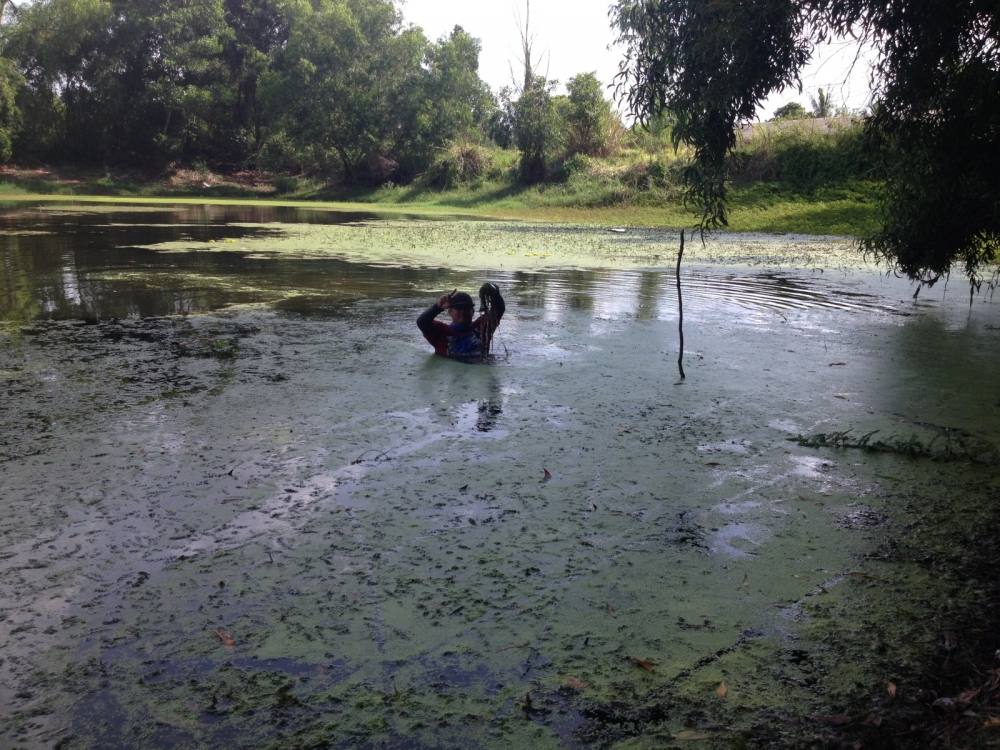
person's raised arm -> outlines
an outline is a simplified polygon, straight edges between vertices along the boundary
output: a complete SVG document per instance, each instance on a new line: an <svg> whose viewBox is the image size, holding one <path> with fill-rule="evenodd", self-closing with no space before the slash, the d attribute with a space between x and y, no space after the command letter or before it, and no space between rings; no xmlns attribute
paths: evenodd
<svg viewBox="0 0 1000 750"><path fill-rule="evenodd" d="M434 320L449 305L450 295L445 294L438 298L438 300L423 312L420 315L417 320L417 326L425 335L434 329Z"/></svg>

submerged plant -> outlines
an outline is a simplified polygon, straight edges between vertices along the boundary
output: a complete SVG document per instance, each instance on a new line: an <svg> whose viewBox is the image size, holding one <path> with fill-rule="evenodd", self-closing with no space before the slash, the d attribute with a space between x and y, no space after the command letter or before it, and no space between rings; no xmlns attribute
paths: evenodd
<svg viewBox="0 0 1000 750"><path fill-rule="evenodd" d="M995 463L1000 456L996 446L983 439L960 430L948 428L938 428L938 434L927 440L912 432L907 438L892 434L884 438L876 438L880 429L856 435L853 430L847 430L796 436L788 439L804 447L819 448L856 449L874 453L886 453L942 461L970 461L976 463Z"/></svg>

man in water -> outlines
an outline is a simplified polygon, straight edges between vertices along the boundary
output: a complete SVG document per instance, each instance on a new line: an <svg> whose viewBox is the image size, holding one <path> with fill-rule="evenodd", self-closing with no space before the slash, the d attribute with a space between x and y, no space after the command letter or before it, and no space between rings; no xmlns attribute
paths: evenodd
<svg viewBox="0 0 1000 750"><path fill-rule="evenodd" d="M473 321L474 305L472 297L463 291L443 295L418 317L417 326L434 349L436 354L466 362L483 362L488 354L493 335L505 311L505 303L496 284L488 283L480 287L479 294L483 305L482 314ZM449 324L434 319L446 309L453 321Z"/></svg>

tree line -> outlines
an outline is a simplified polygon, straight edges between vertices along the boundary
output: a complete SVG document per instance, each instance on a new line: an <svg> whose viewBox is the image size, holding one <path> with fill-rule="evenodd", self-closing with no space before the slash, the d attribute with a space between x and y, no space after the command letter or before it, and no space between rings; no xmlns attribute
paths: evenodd
<svg viewBox="0 0 1000 750"><path fill-rule="evenodd" d="M158 0L0 0L0 158L157 169L173 163L314 173L348 184L406 182L427 168L443 146L459 140L519 146L523 153L521 174L527 182L546 178L552 158L578 152L598 153L618 120L593 74L584 73L569 80L567 97L553 97L551 83L530 70L523 83L494 93L478 76L480 42L458 26L447 36L431 42L418 27L406 24L394 0L187 0L165 3Z"/></svg>

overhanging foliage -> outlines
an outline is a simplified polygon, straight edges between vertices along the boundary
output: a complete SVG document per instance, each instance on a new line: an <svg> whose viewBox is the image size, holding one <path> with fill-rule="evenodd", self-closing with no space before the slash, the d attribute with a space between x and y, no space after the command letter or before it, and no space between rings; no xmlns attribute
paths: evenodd
<svg viewBox="0 0 1000 750"><path fill-rule="evenodd" d="M962 0L956 3L849 0L617 0L610 10L627 53L619 81L632 110L642 120L669 109L676 115L675 139L694 146L694 162L686 174L690 198L701 207L704 229L726 224L726 157L735 145L734 126L752 119L758 106L768 94L795 83L815 44L837 36L853 36L880 53L873 78L875 105L866 126L869 145L887 174L882 230L862 240L864 249L911 277L932 283L959 261L974 284L997 258L1000 247L1000 188L995 176L1000 168L1000 7L987 0Z"/></svg>

